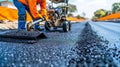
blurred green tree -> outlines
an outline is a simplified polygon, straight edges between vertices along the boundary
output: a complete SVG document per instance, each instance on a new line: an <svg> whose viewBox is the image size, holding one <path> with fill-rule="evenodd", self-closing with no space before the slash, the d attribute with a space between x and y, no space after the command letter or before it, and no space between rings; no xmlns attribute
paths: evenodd
<svg viewBox="0 0 120 67"><path fill-rule="evenodd" d="M68 4L68 11L69 13L73 13L73 12L77 11L77 9L76 5L70 4ZM59 5L58 7L63 8L64 6L63 5Z"/></svg>
<svg viewBox="0 0 120 67"><path fill-rule="evenodd" d="M83 18L79 15L77 15L76 18L81 19L79 18Z"/></svg>
<svg viewBox="0 0 120 67"><path fill-rule="evenodd" d="M93 15L92 20L97 20L95 19L99 18L109 15L109 11L102 9L98 9L100 10L96 10L94 13L94 17Z"/></svg>
<svg viewBox="0 0 120 67"><path fill-rule="evenodd" d="M68 16L69 17L73 17L73 14L69 13Z"/></svg>
<svg viewBox="0 0 120 67"><path fill-rule="evenodd" d="M68 11L71 13L75 12L76 10L77 12L77 8L76 5L70 4L68 6Z"/></svg>
<svg viewBox="0 0 120 67"><path fill-rule="evenodd" d="M97 16L95 17L100 18L106 16L108 13L109 12L103 9L100 9L98 10L95 12L94 11L94 16Z"/></svg>
<svg viewBox="0 0 120 67"><path fill-rule="evenodd" d="M113 4L112 7L112 13L116 13L116 12L120 11L120 2L117 2Z"/></svg>

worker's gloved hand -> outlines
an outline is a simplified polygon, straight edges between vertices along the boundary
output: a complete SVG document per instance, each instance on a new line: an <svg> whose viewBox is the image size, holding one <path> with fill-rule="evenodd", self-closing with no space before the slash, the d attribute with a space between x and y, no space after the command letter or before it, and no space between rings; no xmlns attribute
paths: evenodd
<svg viewBox="0 0 120 67"><path fill-rule="evenodd" d="M40 18L38 19L43 19L41 20L46 21L46 16L44 15L39 14L39 16Z"/></svg>
<svg viewBox="0 0 120 67"><path fill-rule="evenodd" d="M41 16L39 13L40 18L36 19L33 20L36 21L42 19L41 23L43 21L48 21L46 20L46 16ZM34 29L36 30L40 30L40 24L38 22L36 25L35 23Z"/></svg>
<svg viewBox="0 0 120 67"><path fill-rule="evenodd" d="M39 14L39 17L42 18L42 16L43 15Z"/></svg>
<svg viewBox="0 0 120 67"><path fill-rule="evenodd" d="M46 18L46 16L43 16L43 21L47 21Z"/></svg>

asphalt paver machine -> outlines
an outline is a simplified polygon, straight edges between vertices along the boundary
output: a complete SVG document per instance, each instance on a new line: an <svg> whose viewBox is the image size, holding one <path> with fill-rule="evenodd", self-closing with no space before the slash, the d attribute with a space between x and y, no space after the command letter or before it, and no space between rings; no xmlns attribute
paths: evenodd
<svg viewBox="0 0 120 67"><path fill-rule="evenodd" d="M46 22L45 23L45 29L48 31L52 30L51 29L51 27L54 27L52 28L56 30L58 28L62 28L64 32L69 32L67 31L71 30L71 26L70 21L67 20L68 8L68 0L50 0L52 5L48 6L49 7L47 11L48 15L48 19L50 19ZM54 8L53 4L61 4L61 6L55 7Z"/></svg>

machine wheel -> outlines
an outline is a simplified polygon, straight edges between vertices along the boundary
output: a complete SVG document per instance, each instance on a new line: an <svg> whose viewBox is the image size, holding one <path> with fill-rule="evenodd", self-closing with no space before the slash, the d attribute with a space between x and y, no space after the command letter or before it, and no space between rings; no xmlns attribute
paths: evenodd
<svg viewBox="0 0 120 67"><path fill-rule="evenodd" d="M50 31L50 26L49 22L45 22L45 29L46 31Z"/></svg>
<svg viewBox="0 0 120 67"><path fill-rule="evenodd" d="M27 27L27 31L32 31L33 29L33 25L32 27L30 22L26 24L28 25L25 27Z"/></svg>
<svg viewBox="0 0 120 67"><path fill-rule="evenodd" d="M66 22L63 22L63 30L64 32L68 32L70 29L70 23L68 21L64 21Z"/></svg>
<svg viewBox="0 0 120 67"><path fill-rule="evenodd" d="M69 25L69 30L71 30L71 25L70 21L68 21Z"/></svg>

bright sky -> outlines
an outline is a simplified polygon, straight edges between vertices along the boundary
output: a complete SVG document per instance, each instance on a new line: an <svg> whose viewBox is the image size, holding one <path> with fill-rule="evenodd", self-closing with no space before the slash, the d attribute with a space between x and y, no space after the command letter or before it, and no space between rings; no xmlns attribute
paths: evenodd
<svg viewBox="0 0 120 67"><path fill-rule="evenodd" d="M91 18L92 17L94 12L99 9L102 9L111 10L112 6L112 4L116 2L120 2L120 0L71 0L71 2L69 2L76 5L78 10L76 13L76 14L80 14L80 15L84 12L86 15L86 17Z"/></svg>
<svg viewBox="0 0 120 67"><path fill-rule="evenodd" d="M120 0L70 0L69 2L77 6L78 11L75 13L77 15L78 14L82 15L83 11L86 15L85 17L91 18L92 17L94 12L99 9L102 9L111 10L112 6L112 4L116 2L120 2ZM0 0L1 1L6 1L4 0ZM13 0L8 0L11 1Z"/></svg>

